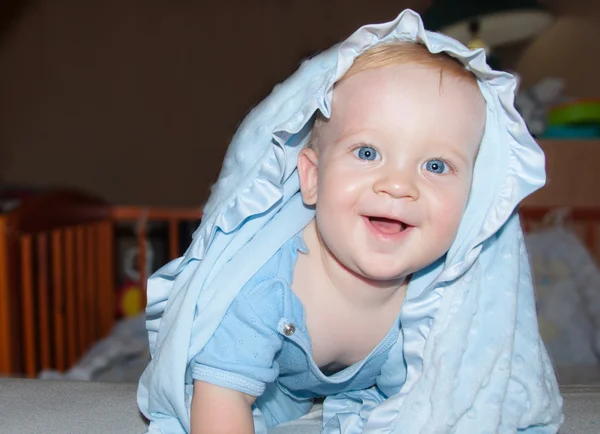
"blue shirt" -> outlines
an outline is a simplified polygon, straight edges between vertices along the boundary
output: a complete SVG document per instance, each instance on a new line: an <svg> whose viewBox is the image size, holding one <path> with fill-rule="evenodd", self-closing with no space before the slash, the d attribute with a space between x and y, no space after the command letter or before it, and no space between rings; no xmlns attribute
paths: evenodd
<svg viewBox="0 0 600 434"><path fill-rule="evenodd" d="M399 317L384 338L365 359L331 375L325 375L312 359L312 346L306 326L303 305L291 289L292 278L298 251L307 252L300 233L290 239L243 287L225 315L217 330L202 351L195 357L192 373L192 378L259 397L265 390L267 384L276 381L289 394L300 399L305 399L326 396L354 390L361 390L376 385L376 380L392 346L399 341L400 329Z"/></svg>

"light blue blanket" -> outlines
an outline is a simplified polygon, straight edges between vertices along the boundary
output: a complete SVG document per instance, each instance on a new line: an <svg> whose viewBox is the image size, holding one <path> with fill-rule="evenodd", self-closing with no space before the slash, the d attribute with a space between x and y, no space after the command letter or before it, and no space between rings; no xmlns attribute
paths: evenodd
<svg viewBox="0 0 600 434"><path fill-rule="evenodd" d="M302 205L296 168L298 153L307 140L313 115L317 109L329 117L333 86L362 51L382 42L397 40L420 42L433 52L447 51L475 73L487 104L487 125L476 164L470 198L456 239L446 256L411 279L401 317L404 345L394 346L377 383L390 385L401 384L396 367L406 362L408 370L406 381L399 393L384 401L372 391L357 392L326 401L324 411L324 433L512 433L520 430L530 433L555 433L562 422L562 404L553 370L538 332L529 265L516 209L518 202L545 183L544 157L513 105L516 80L508 73L493 71L486 65L483 50L472 51L446 36L425 31L419 16L407 9L392 22L362 27L342 43L303 63L297 72L280 85L245 118L232 141L219 178L206 205L204 218L186 254L157 271L148 282L147 324L153 358L140 381L137 400L142 411L151 421L150 432L175 433L190 432L189 411L192 389L189 364L209 339L240 288L291 236L299 231L313 218L313 212Z"/></svg>

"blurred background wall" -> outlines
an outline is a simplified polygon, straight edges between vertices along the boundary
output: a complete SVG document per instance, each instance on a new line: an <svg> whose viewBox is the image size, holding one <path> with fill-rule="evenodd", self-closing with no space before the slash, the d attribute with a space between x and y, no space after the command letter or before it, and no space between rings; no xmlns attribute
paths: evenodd
<svg viewBox="0 0 600 434"><path fill-rule="evenodd" d="M201 205L218 174L227 143L244 114L279 82L296 69L301 58L334 44L363 24L391 20L406 6L421 12L429 1L421 0L344 2L340 0L275 1L224 0L219 2L112 0L13 0L12 18L3 24L0 42L0 183L7 185L47 186L58 185L76 186L97 194L114 203L156 205ZM596 77L600 61L600 7L584 0L570 0L569 5L557 0L548 3L559 16L555 23L534 40L509 50L507 55L527 86L549 74L559 74L566 79L568 94L600 97L600 85Z"/></svg>

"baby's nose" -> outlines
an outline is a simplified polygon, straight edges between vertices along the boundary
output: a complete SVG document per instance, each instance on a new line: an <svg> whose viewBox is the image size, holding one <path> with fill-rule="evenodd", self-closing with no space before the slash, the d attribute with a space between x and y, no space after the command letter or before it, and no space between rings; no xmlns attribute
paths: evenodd
<svg viewBox="0 0 600 434"><path fill-rule="evenodd" d="M391 197L400 199L401 198L417 199L419 195L417 186L414 178L411 174L398 171L393 171L378 179L373 186L374 192L379 195L387 195Z"/></svg>

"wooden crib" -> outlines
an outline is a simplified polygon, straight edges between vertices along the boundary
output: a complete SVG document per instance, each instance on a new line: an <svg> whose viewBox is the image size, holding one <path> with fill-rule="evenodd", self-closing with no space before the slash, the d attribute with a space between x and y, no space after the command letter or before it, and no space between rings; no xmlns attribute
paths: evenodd
<svg viewBox="0 0 600 434"><path fill-rule="evenodd" d="M0 375L36 377L40 370L67 370L97 341L109 333L116 319L115 229L122 222L135 222L137 241L139 246L138 267L141 282L145 282L147 226L152 221L163 221L168 227L168 258L174 258L180 255L179 234L179 223L183 221L200 221L201 209L183 209L112 206L94 196L74 191L58 191L27 198L15 211L0 215Z"/></svg>
<svg viewBox="0 0 600 434"><path fill-rule="evenodd" d="M39 196L26 202L14 212L0 216L0 375L22 375L35 378L40 370L50 369L63 371L72 366L94 343L108 334L113 326L116 318L115 287L115 228L121 222L136 222L136 234L140 253L138 257L141 282L145 282L144 270L148 222L163 221L168 227L168 258L176 258L180 253L178 223L182 221L198 221L202 214L200 209L179 209L112 206L94 197L79 192L56 192ZM573 208L566 217L566 222L574 227L596 257L600 260L599 240L600 208ZM520 209L525 231L546 224L550 207L527 206Z"/></svg>

